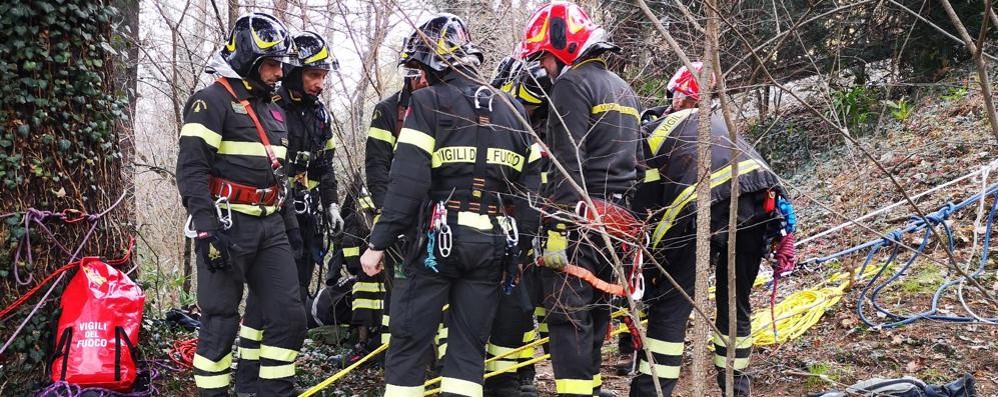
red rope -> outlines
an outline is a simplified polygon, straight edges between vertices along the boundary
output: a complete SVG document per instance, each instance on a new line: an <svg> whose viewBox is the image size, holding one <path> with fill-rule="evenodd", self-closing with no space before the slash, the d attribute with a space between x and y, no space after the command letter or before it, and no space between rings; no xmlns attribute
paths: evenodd
<svg viewBox="0 0 998 397"><path fill-rule="evenodd" d="M61 274L78 266L81 261L73 261L57 269L36 286L0 312L0 319L2 319L14 310L22 305L52 280ZM135 245L135 241L134 237L130 237L129 244L125 254L120 258L109 260L106 262L111 265L119 265L129 261Z"/></svg>
<svg viewBox="0 0 998 397"><path fill-rule="evenodd" d="M182 369L189 369L193 368L193 358L197 348L198 339L197 337L185 340L178 340L173 343L173 347L168 353L169 359L175 364Z"/></svg>

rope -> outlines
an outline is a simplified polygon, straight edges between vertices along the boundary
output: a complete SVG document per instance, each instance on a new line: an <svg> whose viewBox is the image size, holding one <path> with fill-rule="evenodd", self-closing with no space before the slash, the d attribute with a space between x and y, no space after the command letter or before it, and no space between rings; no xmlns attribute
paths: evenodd
<svg viewBox="0 0 998 397"><path fill-rule="evenodd" d="M361 359L318 384L310 388L298 396L301 397L306 397L311 396L327 387L336 381L345 376L350 372L372 358L384 351L388 349L388 343L385 343Z"/></svg>
<svg viewBox="0 0 998 397"><path fill-rule="evenodd" d="M156 361L143 361L141 367L138 371L138 380L148 375L148 386L147 390L135 392L124 393L97 387L83 387L63 381L57 381L36 393L34 397L80 397L84 396L91 397L148 397L158 395L159 393L155 386L154 381L159 378L160 372L153 365Z"/></svg>
<svg viewBox="0 0 998 397"><path fill-rule="evenodd" d="M189 339L174 341L172 347L168 353L169 360L177 366L180 370L188 370L193 368L193 359L197 348L198 338L197 337Z"/></svg>

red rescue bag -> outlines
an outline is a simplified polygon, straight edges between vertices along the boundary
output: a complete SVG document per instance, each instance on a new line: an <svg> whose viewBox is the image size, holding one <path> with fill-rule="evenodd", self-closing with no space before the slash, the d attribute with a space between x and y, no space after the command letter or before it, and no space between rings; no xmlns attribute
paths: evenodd
<svg viewBox="0 0 998 397"><path fill-rule="evenodd" d="M61 299L62 313L59 320L55 356L52 365L52 380L66 382L86 387L98 387L123 392L130 391L137 375L138 336L142 321L144 296L140 288L124 273L103 262L98 257L86 257L81 260L79 270L67 286Z"/></svg>

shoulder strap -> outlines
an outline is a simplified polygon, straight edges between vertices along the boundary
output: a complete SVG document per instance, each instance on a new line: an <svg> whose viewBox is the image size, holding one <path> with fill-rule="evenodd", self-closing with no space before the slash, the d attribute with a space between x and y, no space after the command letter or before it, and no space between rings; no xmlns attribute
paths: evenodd
<svg viewBox="0 0 998 397"><path fill-rule="evenodd" d="M221 77L216 81L220 84L229 92L231 96L243 106L254 123L258 134L273 168L276 170L281 168L280 162L275 155L268 138L258 117L248 100L244 99L239 99L231 85L225 77Z"/></svg>

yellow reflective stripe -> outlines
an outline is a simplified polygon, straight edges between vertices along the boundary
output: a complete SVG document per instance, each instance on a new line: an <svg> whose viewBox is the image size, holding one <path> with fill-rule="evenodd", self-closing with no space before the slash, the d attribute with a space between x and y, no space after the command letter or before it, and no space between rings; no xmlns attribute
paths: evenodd
<svg viewBox="0 0 998 397"><path fill-rule="evenodd" d="M218 148L218 153L228 155L241 155L266 157L268 156L263 144L259 142L252 142L232 141L222 140ZM287 148L283 146L271 145L272 149L276 157L283 160L286 155Z"/></svg>
<svg viewBox="0 0 998 397"><path fill-rule="evenodd" d="M335 137L330 137L325 143L323 150L330 150L335 149L336 146Z"/></svg>
<svg viewBox="0 0 998 397"><path fill-rule="evenodd" d="M433 154L435 146L435 139L426 133L416 130L408 128L402 128L398 139L398 143L405 143L416 146L421 149L429 155Z"/></svg>
<svg viewBox="0 0 998 397"><path fill-rule="evenodd" d="M381 324L384 326L389 326L390 324L390 316L386 314L383 314Z"/></svg>
<svg viewBox="0 0 998 397"><path fill-rule="evenodd" d="M750 362L750 358L735 358L733 362L732 368L736 370L742 370L748 368ZM718 367L725 368L727 359L723 356L715 354L714 357L714 364Z"/></svg>
<svg viewBox="0 0 998 397"><path fill-rule="evenodd" d="M680 366L670 366L658 364L655 364L654 369L655 367L656 376L660 378L671 379L678 379L680 372ZM653 375L648 362L642 359L639 364L638 371L643 374Z"/></svg>
<svg viewBox="0 0 998 397"><path fill-rule="evenodd" d="M383 309L383 301L375 299L353 299L352 304L352 309L355 310L364 309L375 310L379 310Z"/></svg>
<svg viewBox="0 0 998 397"><path fill-rule="evenodd" d="M437 334L436 337L438 341L444 339L448 338L449 330L449 328L444 327L439 329Z"/></svg>
<svg viewBox="0 0 998 397"><path fill-rule="evenodd" d="M263 331L250 327L241 324L239 335L242 338L254 341L262 341L263 335Z"/></svg>
<svg viewBox="0 0 998 397"><path fill-rule="evenodd" d="M519 98L533 105L541 105L543 102L532 93L526 89L526 84L520 84L517 95Z"/></svg>
<svg viewBox="0 0 998 397"><path fill-rule="evenodd" d="M658 181L661 179L660 171L656 168L652 168L645 171L645 177L644 182L647 183Z"/></svg>
<svg viewBox="0 0 998 397"><path fill-rule="evenodd" d="M442 309L442 311L447 311L449 308L449 304L445 304ZM440 327L443 328L443 326L441 323Z"/></svg>
<svg viewBox="0 0 998 397"><path fill-rule="evenodd" d="M433 154L431 162L431 167L436 168L442 166L443 164L458 163L474 163L476 159L476 155L477 151L476 147L468 146L451 146L438 149Z"/></svg>
<svg viewBox="0 0 998 397"><path fill-rule="evenodd" d="M603 384L601 375L602 374L598 373L594 375L593 382L593 386L594 388L599 387Z"/></svg>
<svg viewBox="0 0 998 397"><path fill-rule="evenodd" d="M195 368L209 372L221 372L229 369L232 362L232 356L230 352L217 361L213 361L204 357L199 354L195 354L192 363Z"/></svg>
<svg viewBox="0 0 998 397"><path fill-rule="evenodd" d="M483 388L481 384L465 380L448 377L442 377L441 382L441 393L451 393L471 397L482 397L483 393Z"/></svg>
<svg viewBox="0 0 998 397"><path fill-rule="evenodd" d="M498 360L494 360L486 363L486 368L487 372L502 371L512 367L518 364L517 360L512 361L502 359Z"/></svg>
<svg viewBox="0 0 998 397"><path fill-rule="evenodd" d="M537 339L537 335L535 331L534 330L530 330L530 331L525 332L523 336L522 342L527 343L531 342Z"/></svg>
<svg viewBox="0 0 998 397"><path fill-rule="evenodd" d="M327 47L323 46L320 51L305 60L304 63L305 65L328 58L328 52Z"/></svg>
<svg viewBox="0 0 998 397"><path fill-rule="evenodd" d="M425 392L425 388L423 385L415 386L400 386L389 384L387 383L384 397L423 397Z"/></svg>
<svg viewBox="0 0 998 397"><path fill-rule="evenodd" d="M672 356L681 356L683 353L684 346L683 342L668 342L648 337L645 342L648 346L650 350L654 353Z"/></svg>
<svg viewBox="0 0 998 397"><path fill-rule="evenodd" d="M522 350L518 356L518 358L523 359L529 359L533 357L535 353L535 347L531 347L526 349Z"/></svg>
<svg viewBox="0 0 998 397"><path fill-rule="evenodd" d="M265 345L261 345L260 352L260 357L262 358L279 361L289 362L293 362L296 358L298 354L297 350L288 349L274 346Z"/></svg>
<svg viewBox="0 0 998 397"><path fill-rule="evenodd" d="M528 159L528 163L532 163L542 158L542 149L539 143L535 143L530 146L529 156Z"/></svg>
<svg viewBox="0 0 998 397"><path fill-rule="evenodd" d="M522 171L524 161L524 157L521 155L512 151L498 148L487 148L487 164L503 165L511 168L517 171Z"/></svg>
<svg viewBox="0 0 998 397"><path fill-rule="evenodd" d="M295 375L295 363L276 366L271 366L261 365L259 375L260 379L278 379L292 377Z"/></svg>
<svg viewBox="0 0 998 397"><path fill-rule="evenodd" d="M540 177L541 175L541 183L543 184L547 184L548 182L548 172L544 171L546 172L541 172Z"/></svg>
<svg viewBox="0 0 998 397"><path fill-rule="evenodd" d="M591 113L594 115L606 112L615 111L626 115L630 115L636 118L639 118L639 113L636 109L632 107L626 106L616 103L603 103L605 104L600 104L593 107Z"/></svg>
<svg viewBox="0 0 998 397"><path fill-rule="evenodd" d="M751 348L755 339L751 336L740 337L736 337L735 349L740 349ZM719 346L726 347L728 343L728 336L720 334L715 332L713 336L713 343Z"/></svg>
<svg viewBox="0 0 998 397"><path fill-rule="evenodd" d="M549 332L548 324L545 322L543 322L539 324L538 327L539 332L545 333Z"/></svg>
<svg viewBox="0 0 998 397"><path fill-rule="evenodd" d="M218 149L222 139L221 135L213 131L202 124L198 123L185 123L181 129L180 137L194 137L201 138L205 143L214 148Z"/></svg>
<svg viewBox="0 0 998 397"><path fill-rule="evenodd" d="M696 199L696 192L697 184L694 183L683 190L670 205L662 216L654 231L652 241L652 246L656 247L669 229L670 229L681 212L688 204ZM712 189L731 180L731 164L711 174L710 187ZM761 163L754 159L751 159L738 162L739 170L739 174L743 175L761 168L764 168Z"/></svg>
<svg viewBox="0 0 998 397"><path fill-rule="evenodd" d="M245 360L259 360L260 356L260 348L239 348L238 353L240 359Z"/></svg>
<svg viewBox="0 0 998 397"><path fill-rule="evenodd" d="M197 388L206 389L214 389L227 387L230 382L230 374L223 374L221 375L206 376L198 375L194 375L195 384Z"/></svg>
<svg viewBox="0 0 998 397"><path fill-rule="evenodd" d="M368 138L383 141L393 146L395 145L395 138L392 133L386 130L374 127L370 127L368 131Z"/></svg>
<svg viewBox="0 0 998 397"><path fill-rule="evenodd" d="M438 348L438 358L443 358L446 354L447 347L447 343L443 343L445 344L441 344Z"/></svg>
<svg viewBox="0 0 998 397"><path fill-rule="evenodd" d="M363 292L371 292L373 293L384 292L385 290L382 283L374 282L356 282L352 288L352 293Z"/></svg>
<svg viewBox="0 0 998 397"><path fill-rule="evenodd" d="M355 257L360 256L360 247L343 247L342 250L344 257Z"/></svg>
<svg viewBox="0 0 998 397"><path fill-rule="evenodd" d="M653 156L657 155L666 139L674 130L677 125L689 115L697 109L685 109L669 114L662 123L660 123L648 138L648 144Z"/></svg>
<svg viewBox="0 0 998 397"><path fill-rule="evenodd" d="M264 206L245 204L221 204L220 207L224 209L226 208L230 208L234 211L253 216L273 215L279 211L278 206Z"/></svg>
<svg viewBox="0 0 998 397"><path fill-rule="evenodd" d="M383 332L381 335L381 342L382 344L386 344L389 343L390 339L390 333L386 332Z"/></svg>
<svg viewBox="0 0 998 397"><path fill-rule="evenodd" d="M482 230L493 230L493 222L489 214L481 214L465 211L458 212L458 224Z"/></svg>
<svg viewBox="0 0 998 397"><path fill-rule="evenodd" d="M546 309L543 307L535 307L534 311L534 315L537 316L546 316Z"/></svg>
<svg viewBox="0 0 998 397"><path fill-rule="evenodd" d="M360 203L361 208L368 209L373 209L374 207L373 199L369 196L363 196L358 199L359 205Z"/></svg>
<svg viewBox="0 0 998 397"><path fill-rule="evenodd" d="M593 391L593 379L556 379L556 392L559 394L591 395Z"/></svg>
<svg viewBox="0 0 998 397"><path fill-rule="evenodd" d="M513 352L517 348L511 348L495 345L489 343L486 347L486 352L494 356L498 356L509 353Z"/></svg>

